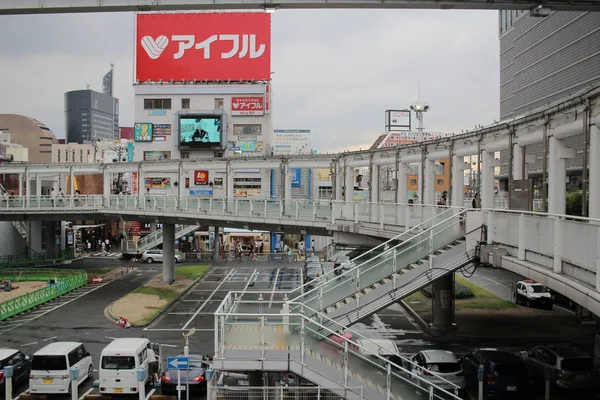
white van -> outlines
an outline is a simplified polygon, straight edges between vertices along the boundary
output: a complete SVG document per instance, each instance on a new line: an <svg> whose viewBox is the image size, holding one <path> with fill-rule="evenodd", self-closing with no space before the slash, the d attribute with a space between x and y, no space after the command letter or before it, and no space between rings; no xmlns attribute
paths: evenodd
<svg viewBox="0 0 600 400"><path fill-rule="evenodd" d="M83 344L78 342L55 342L49 344L38 351L33 355L29 386L31 394L65 394L71 392L70 369L76 366L79 370L79 378L77 385L89 378L93 378L93 368L92 357Z"/></svg>
<svg viewBox="0 0 600 400"><path fill-rule="evenodd" d="M151 343L148 339L138 338L122 338L114 340L106 347L102 350L99 369L100 392L103 394L133 394L138 393L139 382L137 380L137 369L148 369L148 364L147 349L152 348L159 360L159 371L160 365L159 345L155 343Z"/></svg>

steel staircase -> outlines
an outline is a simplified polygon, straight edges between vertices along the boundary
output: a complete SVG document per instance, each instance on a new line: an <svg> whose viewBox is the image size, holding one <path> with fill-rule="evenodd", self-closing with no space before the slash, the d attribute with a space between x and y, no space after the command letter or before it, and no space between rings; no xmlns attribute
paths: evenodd
<svg viewBox="0 0 600 400"><path fill-rule="evenodd" d="M128 240L123 247L123 253L128 254L140 254L147 250L152 249L163 243L163 229L161 228L149 233L132 246L133 242L134 241ZM200 227L196 225L183 225L177 224L175 227L175 238L176 240L197 230Z"/></svg>
<svg viewBox="0 0 600 400"><path fill-rule="evenodd" d="M28 227L24 222L20 221L11 221L12 224L19 233L25 242L27 242ZM10 196L8 194L8 193L2 184L0 184L0 192L1 199L7 203L7 205L10 200Z"/></svg>

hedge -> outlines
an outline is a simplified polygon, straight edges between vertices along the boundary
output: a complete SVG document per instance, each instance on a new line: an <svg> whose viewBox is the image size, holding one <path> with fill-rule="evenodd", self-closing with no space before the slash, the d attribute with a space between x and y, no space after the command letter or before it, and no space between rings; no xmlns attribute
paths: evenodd
<svg viewBox="0 0 600 400"><path fill-rule="evenodd" d="M457 282L454 282L454 295L455 299L462 299L473 298L474 296L473 292L467 287ZM432 286L431 285L424 287L421 291L426 297L431 298L432 296Z"/></svg>

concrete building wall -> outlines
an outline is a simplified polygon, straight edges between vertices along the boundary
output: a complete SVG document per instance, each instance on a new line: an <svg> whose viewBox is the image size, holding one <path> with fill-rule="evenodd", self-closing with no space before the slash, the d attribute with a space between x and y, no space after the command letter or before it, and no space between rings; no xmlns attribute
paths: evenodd
<svg viewBox="0 0 600 400"><path fill-rule="evenodd" d="M21 145L28 149L28 159L30 163L43 164L51 162L51 148L52 144L58 143L56 136L49 128L39 121L22 115L12 114L0 114L0 132L11 134L11 142Z"/></svg>
<svg viewBox="0 0 600 400"><path fill-rule="evenodd" d="M1 221L0 224L0 255L21 255L25 253L26 247L26 243L24 239L11 222Z"/></svg>

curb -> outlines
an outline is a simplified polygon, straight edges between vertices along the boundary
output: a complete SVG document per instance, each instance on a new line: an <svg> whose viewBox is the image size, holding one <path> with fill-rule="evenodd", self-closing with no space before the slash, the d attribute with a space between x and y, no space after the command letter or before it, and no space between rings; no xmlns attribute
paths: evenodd
<svg viewBox="0 0 600 400"><path fill-rule="evenodd" d="M168 303L156 314L147 322L143 324L135 324L130 322L131 327L140 328L148 327L150 325L160 316L162 315L165 310L189 292L196 284L200 280L206 276L210 270L210 269L205 272L205 274L197 278L192 282L188 288L176 296L172 301ZM115 302L120 300L120 298L109 304L104 310L104 313L106 317L116 323L118 322L119 318L114 315L112 311L112 306Z"/></svg>

